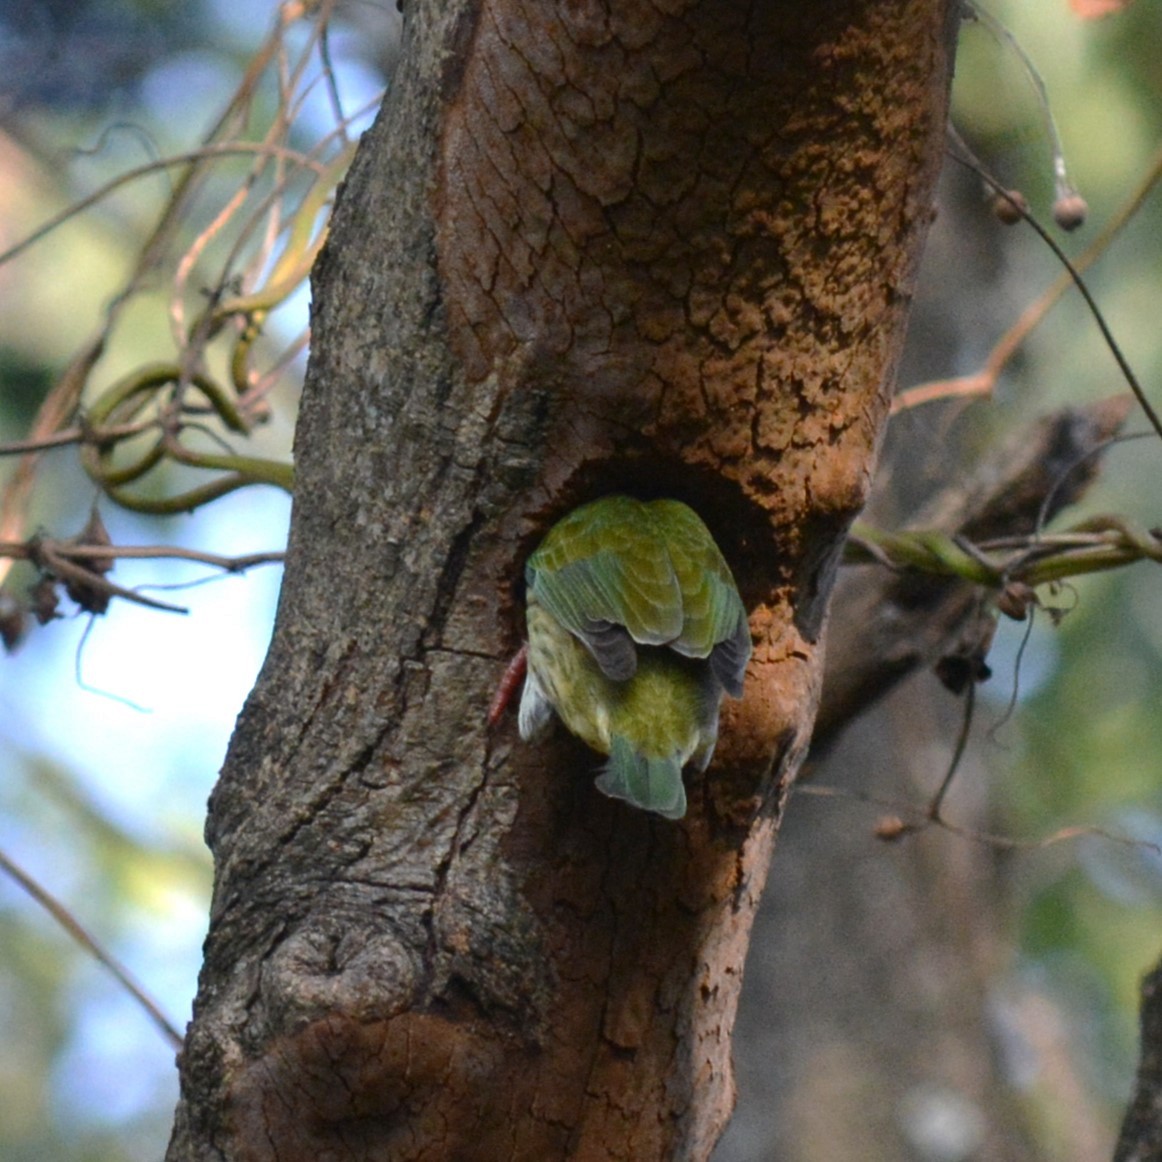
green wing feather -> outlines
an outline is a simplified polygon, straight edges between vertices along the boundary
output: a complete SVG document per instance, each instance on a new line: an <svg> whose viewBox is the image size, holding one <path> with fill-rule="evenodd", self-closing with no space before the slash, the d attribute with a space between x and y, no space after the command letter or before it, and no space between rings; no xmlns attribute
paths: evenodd
<svg viewBox="0 0 1162 1162"><path fill-rule="evenodd" d="M586 644L607 674L620 680L632 676L635 666L634 648L616 628L621 626L635 644L668 647L689 658L711 658L712 670L730 693L737 694L751 650L745 611L728 567L704 523L689 507L675 500L640 501L626 496L611 496L580 507L557 524L529 560L526 573L530 592L566 629Z"/></svg>
<svg viewBox="0 0 1162 1162"><path fill-rule="evenodd" d="M628 497L614 496L580 507L555 525L528 563L528 579L539 600L569 631L583 638L595 623L603 622L624 626L634 640L642 644L662 645L681 633L682 615L681 593L663 541L658 536L645 505Z"/></svg>
<svg viewBox="0 0 1162 1162"><path fill-rule="evenodd" d="M687 506L675 500L658 500L650 505L659 527L664 528L669 557L681 592L683 623L681 633L669 644L679 652L689 657L706 657L716 645L732 636L745 613L728 565L701 519Z"/></svg>

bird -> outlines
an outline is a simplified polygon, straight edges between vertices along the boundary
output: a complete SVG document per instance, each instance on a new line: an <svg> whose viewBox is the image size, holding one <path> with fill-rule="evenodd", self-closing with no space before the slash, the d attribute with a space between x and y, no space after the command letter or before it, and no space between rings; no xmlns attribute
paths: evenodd
<svg viewBox="0 0 1162 1162"><path fill-rule="evenodd" d="M672 821L683 817L688 807L682 772L688 762L704 771L716 747L720 706L724 693L740 699L752 647L747 615L729 566L702 519L687 504L674 499L641 500L627 495L610 495L578 507L554 525L526 562L527 668L517 721L522 739L533 742L544 735L556 715L569 731L608 759L595 781L600 792Z"/></svg>

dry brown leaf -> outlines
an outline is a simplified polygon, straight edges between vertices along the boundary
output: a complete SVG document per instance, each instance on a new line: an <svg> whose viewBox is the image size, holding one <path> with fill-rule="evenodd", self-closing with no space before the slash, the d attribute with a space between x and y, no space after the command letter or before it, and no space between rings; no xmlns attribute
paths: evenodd
<svg viewBox="0 0 1162 1162"><path fill-rule="evenodd" d="M1089 20L1103 18L1114 14L1129 6L1131 0L1070 0L1070 6L1076 15L1082 19Z"/></svg>

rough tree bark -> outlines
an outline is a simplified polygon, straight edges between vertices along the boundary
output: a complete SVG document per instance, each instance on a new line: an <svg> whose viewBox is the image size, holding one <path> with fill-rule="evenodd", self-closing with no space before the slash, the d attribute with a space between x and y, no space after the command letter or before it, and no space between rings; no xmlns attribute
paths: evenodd
<svg viewBox="0 0 1162 1162"><path fill-rule="evenodd" d="M236 730L206 828L217 865L211 924L169 1158L705 1158L732 1106L729 1044L750 925L773 845L783 794L808 743L820 682L821 630L839 546L868 489L942 145L957 6L949 0L767 0L417 0L406 9L403 66L343 190L315 285L314 344L296 443L298 485L284 588L270 654ZM743 702L727 708L716 762L691 788L690 816L675 826L602 799L591 786L596 757L564 735L536 748L518 745L511 721L490 734L483 723L491 689L520 634L522 560L551 521L574 504L615 489L680 496L702 513L736 572L757 642Z"/></svg>
<svg viewBox="0 0 1162 1162"><path fill-rule="evenodd" d="M1122 1125L1114 1155L1115 1162L1153 1162L1162 1156L1162 961L1145 976L1141 988L1140 1039L1140 1058L1134 1091Z"/></svg>

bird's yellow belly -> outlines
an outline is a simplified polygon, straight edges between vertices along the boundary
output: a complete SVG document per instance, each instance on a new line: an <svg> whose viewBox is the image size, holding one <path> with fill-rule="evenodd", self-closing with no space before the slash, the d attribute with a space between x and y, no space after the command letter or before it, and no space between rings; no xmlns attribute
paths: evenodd
<svg viewBox="0 0 1162 1162"><path fill-rule="evenodd" d="M565 726L599 753L610 755L612 734L618 734L629 740L638 752L650 758L674 757L682 765L708 744L712 750L717 723L717 700L707 696L706 662L684 658L663 647L638 647L638 672L624 683L608 680L588 650L544 610L534 605L529 612L529 665Z"/></svg>

